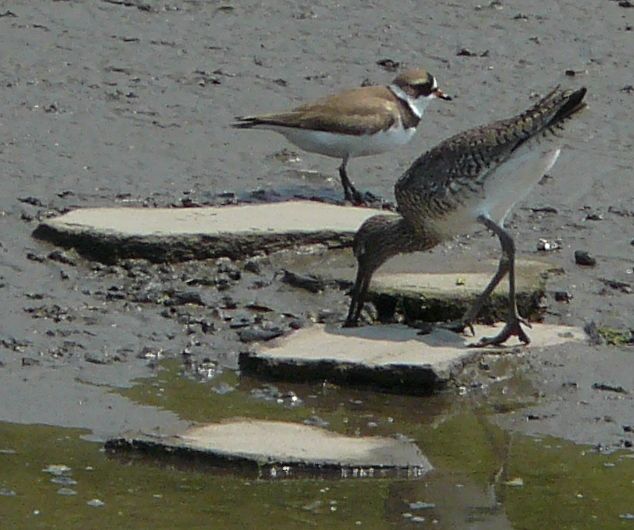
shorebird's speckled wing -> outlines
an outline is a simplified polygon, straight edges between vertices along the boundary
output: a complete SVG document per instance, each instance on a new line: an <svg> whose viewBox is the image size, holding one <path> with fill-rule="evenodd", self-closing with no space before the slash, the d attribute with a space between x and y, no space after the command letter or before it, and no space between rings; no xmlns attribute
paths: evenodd
<svg viewBox="0 0 634 530"><path fill-rule="evenodd" d="M488 176L511 157L515 151L531 138L539 142L542 136L555 136L555 128L585 105L582 100L586 90L581 89L573 93L555 89L528 110L512 118L495 122L460 133L448 139L418 158L396 183L395 193L402 215L409 219L423 214L431 218L437 217L458 206L465 194L476 196L483 195L485 182Z"/></svg>

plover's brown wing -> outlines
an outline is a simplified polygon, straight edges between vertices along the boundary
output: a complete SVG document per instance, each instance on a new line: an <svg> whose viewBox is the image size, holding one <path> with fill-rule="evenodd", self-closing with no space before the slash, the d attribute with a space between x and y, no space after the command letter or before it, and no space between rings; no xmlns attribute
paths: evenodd
<svg viewBox="0 0 634 530"><path fill-rule="evenodd" d="M300 106L288 112L275 113L237 118L239 122L232 125L239 128L248 128L258 126L268 126L298 128L354 135L372 134L389 129L399 120L399 105L391 93L384 87L366 87L346 91Z"/></svg>
<svg viewBox="0 0 634 530"><path fill-rule="evenodd" d="M433 213L434 203L454 194L460 189L470 190L477 194L482 180L510 157L514 151L527 141L540 135L551 135L563 122L585 106L583 99L587 89L583 88L574 92L555 89L537 103L524 112L516 116L462 132L446 140L417 159L395 184L395 193L402 210L406 212L410 209L416 210L419 205L424 204L429 213Z"/></svg>

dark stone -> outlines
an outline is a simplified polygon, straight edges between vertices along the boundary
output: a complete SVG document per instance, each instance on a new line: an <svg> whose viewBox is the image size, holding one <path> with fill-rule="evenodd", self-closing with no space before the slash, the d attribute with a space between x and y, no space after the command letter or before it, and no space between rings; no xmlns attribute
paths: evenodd
<svg viewBox="0 0 634 530"><path fill-rule="evenodd" d="M190 304L202 306L206 305L202 298L200 293L196 291L176 291L170 294L170 299L165 302L165 306L178 305L183 305Z"/></svg>
<svg viewBox="0 0 634 530"><path fill-rule="evenodd" d="M629 294L632 293L632 288L629 283L623 282L617 280L601 278L600 281L609 287L625 294Z"/></svg>
<svg viewBox="0 0 634 530"><path fill-rule="evenodd" d="M587 251L583 250L577 250L574 252L574 256L576 264L583 266L596 266L596 259L590 255Z"/></svg>
<svg viewBox="0 0 634 530"><path fill-rule="evenodd" d="M33 358L29 357L23 357L21 360L21 365L24 367L35 366L40 365L40 360L38 359Z"/></svg>
<svg viewBox="0 0 634 530"><path fill-rule="evenodd" d="M589 213L591 214L587 214L585 219L588 220L595 221L599 221L604 219L603 215L598 213Z"/></svg>
<svg viewBox="0 0 634 530"><path fill-rule="evenodd" d="M28 259L35 262L42 263L45 261L45 260L44 256L37 254L33 252L28 252L26 255L27 259Z"/></svg>
<svg viewBox="0 0 634 530"><path fill-rule="evenodd" d="M312 275L304 275L285 270L280 271L281 276L280 280L284 283L291 285L291 286L307 290L313 293L317 293L324 290L327 284L328 283L324 280Z"/></svg>
<svg viewBox="0 0 634 530"><path fill-rule="evenodd" d="M387 58L385 59L378 60L376 64L380 66L386 70L391 72L395 72L400 66L400 62Z"/></svg>
<svg viewBox="0 0 634 530"><path fill-rule="evenodd" d="M592 388L598 390L616 392L614 393L628 394L627 390L626 390L621 386L616 386L608 384L602 383L593 383Z"/></svg>
<svg viewBox="0 0 634 530"><path fill-rule="evenodd" d="M278 327L274 327L276 328L266 329L254 328L244 329L238 332L238 336L241 342L247 343L252 342L259 342L271 340L284 334L284 331Z"/></svg>
<svg viewBox="0 0 634 530"><path fill-rule="evenodd" d="M244 266L244 270L255 274L260 274L261 272L261 267L259 261L258 261L254 259L250 259L245 262Z"/></svg>
<svg viewBox="0 0 634 530"><path fill-rule="evenodd" d="M554 293L554 297L556 301L561 302L568 303L572 300L573 296L569 291L557 291L555 292Z"/></svg>
<svg viewBox="0 0 634 530"><path fill-rule="evenodd" d="M60 250L53 250L53 252L49 253L48 258L53 261L56 261L60 263L64 263L66 265L70 265L74 266L78 263L67 254Z"/></svg>

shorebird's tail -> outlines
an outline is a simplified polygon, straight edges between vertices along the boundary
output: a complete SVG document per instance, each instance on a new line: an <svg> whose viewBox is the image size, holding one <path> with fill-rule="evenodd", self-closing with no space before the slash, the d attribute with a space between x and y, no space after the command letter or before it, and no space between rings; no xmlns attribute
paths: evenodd
<svg viewBox="0 0 634 530"><path fill-rule="evenodd" d="M570 90L561 90L557 87L515 119L522 123L521 127L528 136L531 136L545 130L552 132L552 128L560 128L565 121L587 106L583 100L587 90L583 87L574 91Z"/></svg>

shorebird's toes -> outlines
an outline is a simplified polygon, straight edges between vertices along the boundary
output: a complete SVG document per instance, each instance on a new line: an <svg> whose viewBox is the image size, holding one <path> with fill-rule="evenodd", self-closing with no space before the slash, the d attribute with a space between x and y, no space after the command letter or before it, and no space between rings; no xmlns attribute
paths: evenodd
<svg viewBox="0 0 634 530"><path fill-rule="evenodd" d="M470 347L480 347L501 345L513 336L517 336L520 341L526 345L530 344L530 339L523 329L522 324L526 325L530 328L530 324L523 319L516 317L507 322L499 334L492 337L483 337L478 342L467 345Z"/></svg>

